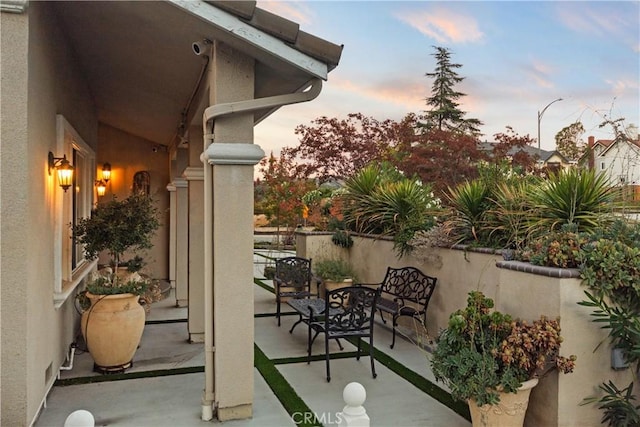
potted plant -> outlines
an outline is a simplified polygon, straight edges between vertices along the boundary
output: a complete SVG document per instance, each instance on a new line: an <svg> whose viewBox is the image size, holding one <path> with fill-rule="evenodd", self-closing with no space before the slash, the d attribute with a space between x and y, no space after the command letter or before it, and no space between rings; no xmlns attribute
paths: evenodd
<svg viewBox="0 0 640 427"><path fill-rule="evenodd" d="M123 200L113 199L105 203L99 204L93 209L90 217L81 219L73 228L73 234L77 242L83 244L87 259L95 259L103 251L107 251L111 257L110 266L92 274L88 281L84 295L90 301L90 305L83 312L81 320L81 328L87 347L94 360L96 370L104 373L121 372L130 366L143 332L146 315L143 307L139 302L141 296L147 292L151 281L136 271L132 272L119 267L123 255L126 251L148 248L152 246L151 238L159 226L157 209L149 197L141 194L133 194ZM135 267L140 262L128 263Z"/></svg>
<svg viewBox="0 0 640 427"><path fill-rule="evenodd" d="M320 287L320 296L323 297L325 292L346 286L351 286L356 277L354 270L349 263L341 259L334 258L336 259L326 259L315 263L313 268L314 274L322 280L322 283Z"/></svg>
<svg viewBox="0 0 640 427"><path fill-rule="evenodd" d="M523 425L530 391L542 376L554 368L566 374L572 372L577 358L573 355L568 358L559 355L561 341L559 319L551 320L543 316L538 320L530 323L493 310L494 302L480 291L471 291L468 296L466 308L458 310L450 315L448 326L439 335L436 341L437 346L432 355L431 366L436 379L446 384L454 398L469 402L473 426L505 425L514 426ZM491 411L492 406L500 404L501 411ZM509 417L508 422L494 417Z"/></svg>

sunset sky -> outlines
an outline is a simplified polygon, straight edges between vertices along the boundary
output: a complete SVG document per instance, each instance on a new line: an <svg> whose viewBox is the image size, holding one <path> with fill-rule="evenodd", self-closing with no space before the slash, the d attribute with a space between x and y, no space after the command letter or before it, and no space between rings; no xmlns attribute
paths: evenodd
<svg viewBox="0 0 640 427"><path fill-rule="evenodd" d="M476 118L482 121L483 140L494 141L493 134L504 132L509 125L519 134L537 138L538 111L557 98L564 98L548 107L541 121L541 145L543 149L555 150L555 134L575 121L581 121L586 129L585 138L590 135L603 139L611 138L611 128L598 128L605 115L615 118L625 117L625 124L640 124L640 2L636 1L492 1L258 1L257 6L300 24L300 29L344 47L339 65L330 74L319 97L308 103L283 107L255 128L256 142L268 153L273 152L277 156L281 147L297 145L299 141L293 130L299 124L310 125L312 120L321 116L345 118L348 113L359 112L379 120L399 120L410 112L420 113L427 109L425 98L430 96L432 80L424 75L435 69L434 46L447 47L451 52L451 62L463 65L455 71L465 80L455 88L467 95L458 101L467 118Z"/></svg>

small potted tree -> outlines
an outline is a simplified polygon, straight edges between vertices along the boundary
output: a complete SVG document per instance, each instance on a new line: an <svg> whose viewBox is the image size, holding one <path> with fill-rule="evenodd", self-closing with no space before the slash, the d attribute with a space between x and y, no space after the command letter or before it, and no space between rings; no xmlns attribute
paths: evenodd
<svg viewBox="0 0 640 427"><path fill-rule="evenodd" d="M96 370L103 373L120 372L131 366L131 362L142 336L146 316L144 308L139 304L140 296L146 293L151 281L136 271L132 272L120 266L122 256L128 250L138 250L152 247L151 238L159 226L157 209L149 197L141 194L133 194L122 200L115 199L98 205L93 209L90 217L81 219L73 228L73 235L78 243L83 244L87 259L95 259L103 251L107 251L111 257L110 265L92 274L87 284L85 295L91 304L82 312L81 329L87 346L94 360Z"/></svg>
<svg viewBox="0 0 640 427"><path fill-rule="evenodd" d="M493 426L500 425L523 426L530 391L538 383L538 379L551 370L556 369L564 373L572 372L575 365L576 356L564 357L559 355L561 341L559 319L551 320L543 316L538 320L530 323L493 310L494 302L478 291L471 291L468 296L466 308L458 310L451 314L447 328L441 332L436 341L437 346L432 355L431 365L435 378L448 386L454 398L468 402L473 426ZM502 410L494 411L492 407L499 404Z"/></svg>

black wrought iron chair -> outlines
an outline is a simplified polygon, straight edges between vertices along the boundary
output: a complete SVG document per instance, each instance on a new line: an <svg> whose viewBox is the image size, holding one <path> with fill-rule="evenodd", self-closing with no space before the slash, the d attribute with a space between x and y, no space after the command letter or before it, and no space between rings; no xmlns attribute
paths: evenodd
<svg viewBox="0 0 640 427"><path fill-rule="evenodd" d="M357 338L357 360L360 360L362 338L369 337L369 353L373 378L377 377L374 364L374 318L377 302L380 296L380 290L361 286L352 286L325 292L325 307L323 315L318 321L308 321L308 364L311 360L312 345L319 333L324 333L325 341L325 353L327 382L331 381L330 368L329 340L343 338L347 339L352 338ZM319 318L311 314L310 319Z"/></svg>
<svg viewBox="0 0 640 427"><path fill-rule="evenodd" d="M277 259L275 263L276 271L273 281L276 295L276 315L279 327L281 323L281 303L283 298L307 298L317 295L317 287L314 294L311 289L311 284L314 278L311 268L312 259L293 256Z"/></svg>

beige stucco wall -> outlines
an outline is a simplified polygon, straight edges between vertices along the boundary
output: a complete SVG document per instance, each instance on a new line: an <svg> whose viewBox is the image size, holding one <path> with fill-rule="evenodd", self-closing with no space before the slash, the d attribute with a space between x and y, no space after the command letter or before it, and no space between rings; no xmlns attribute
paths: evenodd
<svg viewBox="0 0 640 427"><path fill-rule="evenodd" d="M146 262L145 269L152 277L159 279L168 279L169 275L168 257L169 231L169 194L166 187L169 182L169 154L165 147L148 140L130 134L104 124L100 124L98 131L99 144L96 159L97 177L104 162L110 162L112 173L105 195L100 201L108 200L115 195L120 201L132 193L134 174L139 171L148 171L151 179L151 187L150 194L158 210L160 225L152 240L153 248L139 252ZM106 254L100 257L100 262L107 263L109 258ZM122 260L127 260L135 255L126 252Z"/></svg>
<svg viewBox="0 0 640 427"><path fill-rule="evenodd" d="M77 330L78 322L72 298L55 310L53 298L54 207L57 199L64 197L47 171L47 152L56 151L56 114L62 114L89 145L95 148L97 140L97 118L88 88L56 22L55 16L46 2L30 2L26 14L1 13L2 41L2 131L0 204L2 212L0 304L1 308L2 342L1 389L2 425L29 425L33 420L65 357Z"/></svg>
<svg viewBox="0 0 640 427"><path fill-rule="evenodd" d="M353 247L348 251L348 258L356 269L362 282L378 282L382 280L387 266L415 266L427 274L438 277L438 283L428 309L427 324L431 336L446 326L450 313L466 305L466 297L470 290L479 289L495 301L496 309L526 320L535 320L541 315L552 317L560 316L563 338L562 355L577 354L576 368L573 374L561 375L554 372L542 379L537 387L533 388L526 420L526 426L576 426L599 425L602 414L595 405L579 406L583 399L596 393L599 384L611 380L623 389L634 379L631 370L614 371L610 367L610 349L606 333L590 320L590 309L577 305L579 301L586 300L579 278L561 278L522 272L496 267L496 261L502 261L501 255L459 250L436 249L428 262L409 256L398 259L393 250L393 242L385 239L362 238L355 236ZM297 255L321 260L325 249L334 250L330 234L297 233ZM637 379L633 390L639 390Z"/></svg>

